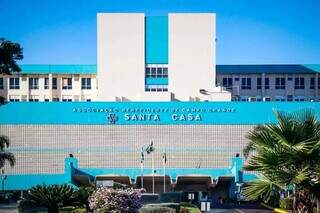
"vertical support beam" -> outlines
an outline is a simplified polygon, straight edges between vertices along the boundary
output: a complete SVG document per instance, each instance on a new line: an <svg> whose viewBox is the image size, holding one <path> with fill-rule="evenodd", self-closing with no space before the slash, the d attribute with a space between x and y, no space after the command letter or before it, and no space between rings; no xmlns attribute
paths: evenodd
<svg viewBox="0 0 320 213"><path fill-rule="evenodd" d="M65 164L64 162L65 170L65 177L67 182L72 182L72 177L74 173L74 169L78 168L78 159L73 157L69 157L65 158Z"/></svg>

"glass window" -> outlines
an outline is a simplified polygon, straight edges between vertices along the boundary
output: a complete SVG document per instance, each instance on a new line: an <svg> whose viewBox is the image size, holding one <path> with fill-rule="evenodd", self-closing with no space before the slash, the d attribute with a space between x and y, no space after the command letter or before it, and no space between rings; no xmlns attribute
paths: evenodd
<svg viewBox="0 0 320 213"><path fill-rule="evenodd" d="M39 89L39 78L29 78L29 89Z"/></svg>
<svg viewBox="0 0 320 213"><path fill-rule="evenodd" d="M304 78L302 77L296 77L295 80L295 89L304 89L305 88L304 83Z"/></svg>
<svg viewBox="0 0 320 213"><path fill-rule="evenodd" d="M269 89L270 87L269 82L269 78L265 78L265 89Z"/></svg>
<svg viewBox="0 0 320 213"><path fill-rule="evenodd" d="M223 79L222 86L228 89L232 89L232 86L233 82L231 81L233 81L231 77L224 77Z"/></svg>
<svg viewBox="0 0 320 213"><path fill-rule="evenodd" d="M57 78L52 78L52 89L57 89Z"/></svg>
<svg viewBox="0 0 320 213"><path fill-rule="evenodd" d="M82 78L81 81L82 79L81 84L81 88L84 89L91 89L91 78Z"/></svg>
<svg viewBox="0 0 320 213"><path fill-rule="evenodd" d="M53 97L52 100L54 102L59 102L59 98L57 97Z"/></svg>
<svg viewBox="0 0 320 213"><path fill-rule="evenodd" d="M285 89L285 78L283 77L276 77L275 81L276 79L275 89Z"/></svg>
<svg viewBox="0 0 320 213"><path fill-rule="evenodd" d="M168 68L164 67L163 70L163 77L166 78L168 77Z"/></svg>
<svg viewBox="0 0 320 213"><path fill-rule="evenodd" d="M146 78L147 78L151 77L151 70L148 66L146 69L146 75L145 73Z"/></svg>
<svg viewBox="0 0 320 213"><path fill-rule="evenodd" d="M257 89L262 89L262 79L263 78L259 77L257 79Z"/></svg>
<svg viewBox="0 0 320 213"><path fill-rule="evenodd" d="M150 92L164 92L168 91L168 85L146 85L145 90L145 91Z"/></svg>
<svg viewBox="0 0 320 213"><path fill-rule="evenodd" d="M251 89L251 78L247 77L246 78L242 78L241 81L241 89Z"/></svg>
<svg viewBox="0 0 320 213"><path fill-rule="evenodd" d="M39 102L39 99L37 98L29 98L29 102Z"/></svg>
<svg viewBox="0 0 320 213"><path fill-rule="evenodd" d="M49 78L45 77L47 78L44 78L44 89L49 89Z"/></svg>
<svg viewBox="0 0 320 213"><path fill-rule="evenodd" d="M9 88L12 89L20 89L20 79L17 77L13 77L9 79Z"/></svg>
<svg viewBox="0 0 320 213"><path fill-rule="evenodd" d="M4 89L4 79L2 78L0 78L0 89Z"/></svg>
<svg viewBox="0 0 320 213"><path fill-rule="evenodd" d="M315 89L315 79L316 78L312 77L310 79L310 89Z"/></svg>
<svg viewBox="0 0 320 213"><path fill-rule="evenodd" d="M320 88L320 77L318 77L318 83L317 81L318 87L319 90Z"/></svg>
<svg viewBox="0 0 320 213"><path fill-rule="evenodd" d="M63 78L62 81L62 89L66 89L67 90L72 89L72 78Z"/></svg>
<svg viewBox="0 0 320 213"><path fill-rule="evenodd" d="M152 78L156 78L156 70L158 70L154 67L152 68L151 69L151 76Z"/></svg>

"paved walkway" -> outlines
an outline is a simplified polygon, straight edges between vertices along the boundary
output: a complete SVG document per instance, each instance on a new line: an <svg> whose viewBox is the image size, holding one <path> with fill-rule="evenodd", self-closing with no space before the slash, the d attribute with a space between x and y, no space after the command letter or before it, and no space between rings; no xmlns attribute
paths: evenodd
<svg viewBox="0 0 320 213"><path fill-rule="evenodd" d="M18 211L17 204L0 204L0 213L18 213Z"/></svg>

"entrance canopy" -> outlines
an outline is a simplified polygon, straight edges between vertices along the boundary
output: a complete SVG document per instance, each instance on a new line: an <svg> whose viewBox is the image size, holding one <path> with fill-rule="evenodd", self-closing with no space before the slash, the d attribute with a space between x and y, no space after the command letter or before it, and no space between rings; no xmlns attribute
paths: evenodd
<svg viewBox="0 0 320 213"><path fill-rule="evenodd" d="M183 176L178 176L177 179L175 187L176 192L177 191L207 191L213 186L214 182L213 178L211 176L203 175L187 175Z"/></svg>

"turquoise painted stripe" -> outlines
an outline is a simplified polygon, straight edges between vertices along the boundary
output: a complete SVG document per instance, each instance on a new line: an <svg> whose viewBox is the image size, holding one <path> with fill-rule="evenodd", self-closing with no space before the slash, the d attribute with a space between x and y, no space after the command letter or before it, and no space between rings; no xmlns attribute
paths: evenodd
<svg viewBox="0 0 320 213"><path fill-rule="evenodd" d="M168 85L168 78L146 78L146 83L144 84L149 85Z"/></svg>
<svg viewBox="0 0 320 213"><path fill-rule="evenodd" d="M96 65L19 65L22 69L21 73L24 74L97 74L97 70Z"/></svg>
<svg viewBox="0 0 320 213"><path fill-rule="evenodd" d="M146 19L146 29L145 27L146 33L146 63L149 64L168 64L168 16L147 16Z"/></svg>
<svg viewBox="0 0 320 213"><path fill-rule="evenodd" d="M315 110L318 116L320 115L320 103L312 102L219 102L13 102L0 106L0 125L11 124L23 124L74 125L155 125L188 125L192 124L203 125L252 125L275 122L273 110L290 111L295 111L300 109L311 108ZM115 124L109 124L110 116L115 118Z"/></svg>

